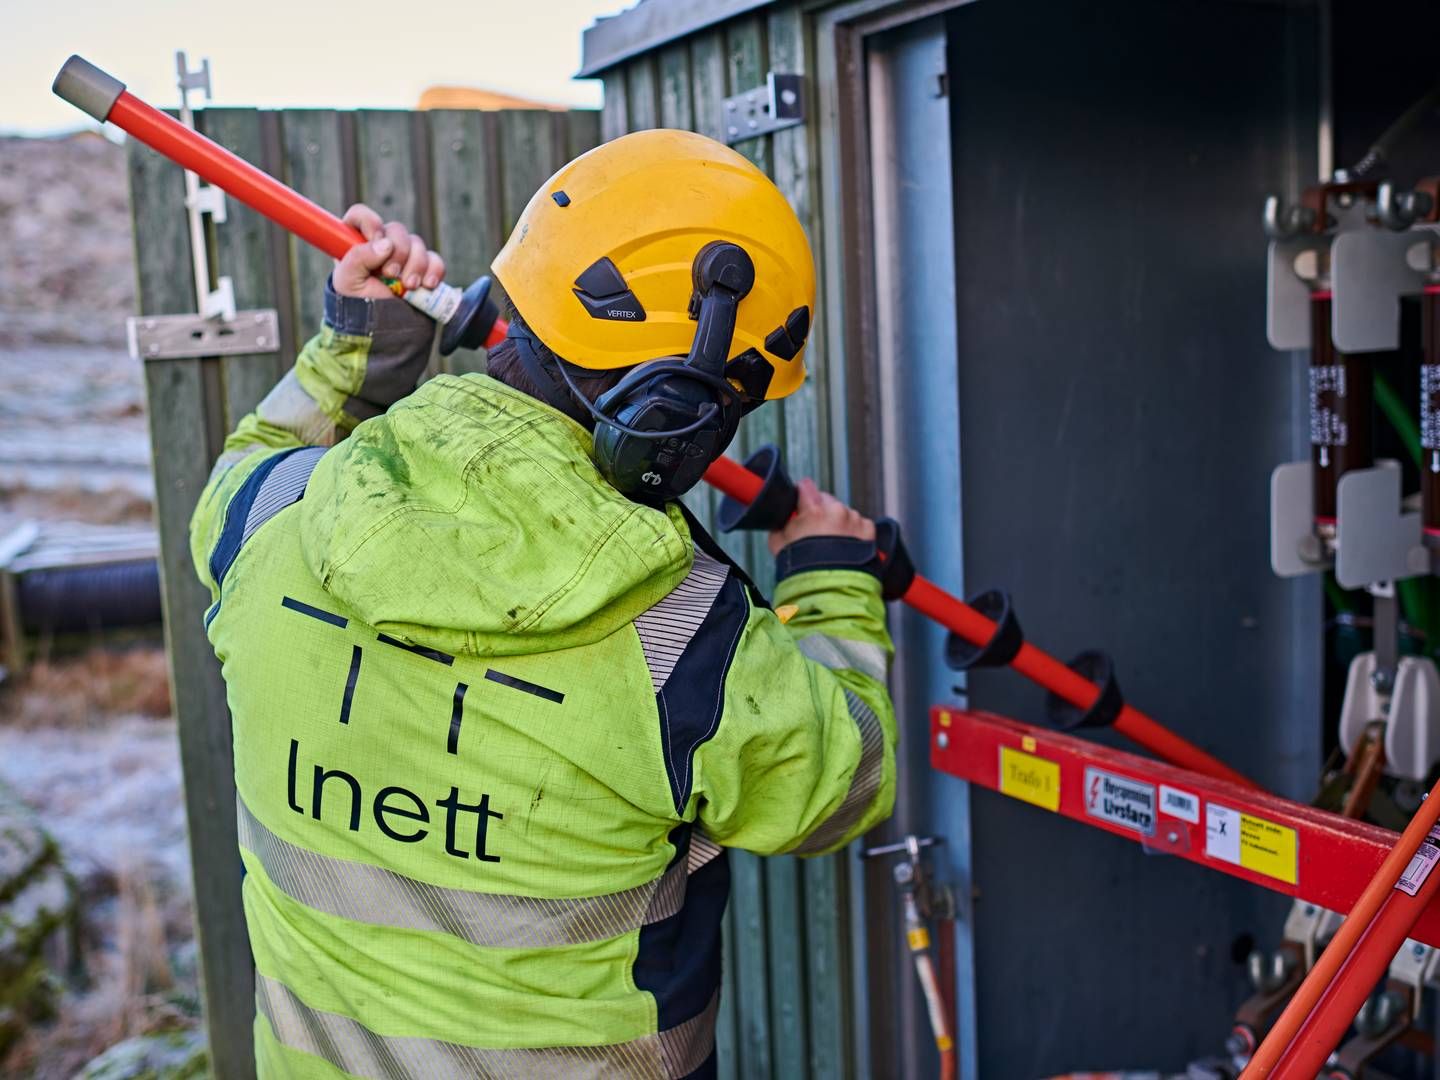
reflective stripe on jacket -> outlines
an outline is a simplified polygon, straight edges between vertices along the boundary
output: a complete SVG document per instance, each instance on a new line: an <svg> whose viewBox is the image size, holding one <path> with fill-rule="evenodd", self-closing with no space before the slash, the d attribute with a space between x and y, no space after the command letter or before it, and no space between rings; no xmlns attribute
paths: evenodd
<svg viewBox="0 0 1440 1080"><path fill-rule="evenodd" d="M399 301L345 301L329 295L326 328L305 348L295 368L231 437L192 522L192 552L214 598L207 631L223 666L233 725L245 907L257 972L257 1055L261 1077L690 1076L712 1071L722 915L729 890L725 847L810 854L837 849L888 814L893 800L895 725L883 681L890 650L877 582L856 570L805 570L781 582L774 600L798 610L784 625L676 505L663 512L626 501L592 467L588 432L550 408L483 376L437 377L383 414L387 385L413 384L429 352L430 330Z"/></svg>

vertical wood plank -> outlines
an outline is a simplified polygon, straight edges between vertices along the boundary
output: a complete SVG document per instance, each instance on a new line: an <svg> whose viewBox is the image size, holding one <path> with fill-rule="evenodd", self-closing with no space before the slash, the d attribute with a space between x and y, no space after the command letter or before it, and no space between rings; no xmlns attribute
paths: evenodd
<svg viewBox="0 0 1440 1080"><path fill-rule="evenodd" d="M316 203L336 213L343 213L347 206L346 158L342 146L339 114L332 110L288 110L282 116L282 131L287 178L290 185ZM330 258L301 241L290 238L296 320L294 347L296 351L320 330L323 314L323 286L331 271L332 262Z"/></svg>
<svg viewBox="0 0 1440 1080"><path fill-rule="evenodd" d="M409 156L411 167L410 185L415 197L414 218L408 223L434 248L435 224L432 166L431 135L428 112L411 111L403 113L408 123L409 145Z"/></svg>
<svg viewBox="0 0 1440 1080"><path fill-rule="evenodd" d="M630 61L626 68L626 91L628 114L628 130L633 132L658 127L659 108L655 58L649 53Z"/></svg>
<svg viewBox="0 0 1440 1080"><path fill-rule="evenodd" d="M253 1078L253 971L241 900L230 723L219 665L203 633L203 615L210 597L195 575L189 555L188 522L224 433L218 362L188 359L145 363L147 409L154 456L160 574L172 692L178 727L192 864L195 913L211 1070L223 1080ZM128 155L140 312L145 315L194 311L182 172L133 140Z"/></svg>
<svg viewBox="0 0 1440 1080"><path fill-rule="evenodd" d="M425 223L421 220L419 192L415 180L415 157L410 113L396 110L362 110L355 113L359 192L360 200L373 208L387 221L397 221L425 236Z"/></svg>
<svg viewBox="0 0 1440 1080"><path fill-rule="evenodd" d="M282 374L293 366L295 358L294 342L297 334L297 314L295 309L289 234L276 223L266 221L272 288L272 300L277 312L280 335L279 369ZM262 167L273 176L282 177L286 174L281 111L262 110L260 114Z"/></svg>
<svg viewBox="0 0 1440 1080"><path fill-rule="evenodd" d="M447 280L461 288L489 270L489 265L503 242L497 117L494 113L471 110L437 110L429 113L431 136L435 214L435 247L445 257ZM484 351L459 350L449 358L451 371L458 374L485 370ZM494 295L499 303L504 301L497 285Z"/></svg>
<svg viewBox="0 0 1440 1080"><path fill-rule="evenodd" d="M812 309L812 329L806 348L807 377L804 384L784 401L786 458L793 476L811 476L824 487L831 483L829 455L825 451L821 411L827 368L822 329ZM773 178L795 210L809 238L818 269L822 256L817 204L812 194L815 124L804 124L774 133L772 137ZM798 4L775 9L768 17L769 70L805 75L809 69L803 17ZM806 100L806 116L814 115L816 101ZM809 92L809 79L803 84Z"/></svg>
<svg viewBox="0 0 1440 1080"><path fill-rule="evenodd" d="M854 1072L849 1066L846 1035L852 991L853 974L848 967L847 853L802 860L804 908L809 914L806 929L806 1007L809 1024L809 1075L820 1077L843 1077Z"/></svg>
<svg viewBox="0 0 1440 1080"><path fill-rule="evenodd" d="M502 165L502 235L509 235L532 195L560 166L555 146L553 114L543 110L507 110L499 113L500 157Z"/></svg>
<svg viewBox="0 0 1440 1080"><path fill-rule="evenodd" d="M626 101L626 86L624 67L615 67L604 73L603 78L604 93L601 114L601 131L602 141L609 141L626 133L628 129L628 109Z"/></svg>
<svg viewBox="0 0 1440 1080"><path fill-rule="evenodd" d="M739 1075L746 1078L764 1078L773 1076L773 1055L769 1005L769 981L765 919L764 875L761 857L746 852L733 850L730 854L732 873L732 895L735 967L731 985L736 996Z"/></svg>
<svg viewBox="0 0 1440 1080"><path fill-rule="evenodd" d="M722 925L722 982L721 995L716 1017L716 1033L717 1080L739 1080L736 996L738 992L735 952L735 906L733 901L727 904Z"/></svg>
<svg viewBox="0 0 1440 1080"><path fill-rule="evenodd" d="M717 29L705 31L694 36L690 43L691 92L694 129L698 133L723 141L722 103L726 95L726 51L723 31Z"/></svg>
<svg viewBox="0 0 1440 1080"><path fill-rule="evenodd" d="M726 55L729 95L741 93L761 86L765 81L768 69L764 22L760 14L734 20L725 26ZM770 170L769 136L763 136L736 143L734 149L748 158L768 174Z"/></svg>
<svg viewBox="0 0 1440 1080"><path fill-rule="evenodd" d="M214 226L214 250L217 273L232 278L237 309L275 308L276 287L272 275L269 222L234 199L227 199L226 222ZM279 353L262 353L253 355L225 357L222 361L225 402L225 431L231 430L246 413L250 412L277 381L283 368ZM264 167L264 150L260 114L255 109L208 109L197 115L197 126L212 139L249 162Z"/></svg>
<svg viewBox="0 0 1440 1080"><path fill-rule="evenodd" d="M666 128L691 129L693 124L692 101L690 87L689 45L683 41L667 47L659 55L657 61L659 89L659 125Z"/></svg>
<svg viewBox="0 0 1440 1080"><path fill-rule="evenodd" d="M802 860L788 856L772 856L762 860L765 874L765 899L766 941L769 959L770 1013L775 1077L798 1077L807 1075L809 1060L809 1020L807 1002L808 973L806 959L807 928L802 881ZM815 913L823 920L827 913Z"/></svg>
<svg viewBox="0 0 1440 1080"><path fill-rule="evenodd" d="M566 161L570 160L597 146L601 140L600 124L602 116L598 110L583 109L570 111L565 114L566 133Z"/></svg>

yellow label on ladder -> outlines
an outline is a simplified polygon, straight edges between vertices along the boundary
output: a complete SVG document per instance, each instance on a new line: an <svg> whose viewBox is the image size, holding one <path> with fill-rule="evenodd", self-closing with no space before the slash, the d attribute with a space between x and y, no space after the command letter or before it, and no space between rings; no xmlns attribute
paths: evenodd
<svg viewBox="0 0 1440 1080"><path fill-rule="evenodd" d="M1002 793L1054 812L1058 811L1060 796L1060 768L1058 763L1005 746L1000 746L999 789Z"/></svg>

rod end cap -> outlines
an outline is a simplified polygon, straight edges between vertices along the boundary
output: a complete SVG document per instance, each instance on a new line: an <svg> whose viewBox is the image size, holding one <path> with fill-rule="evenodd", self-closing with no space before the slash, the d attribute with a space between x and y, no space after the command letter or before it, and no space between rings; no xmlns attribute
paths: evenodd
<svg viewBox="0 0 1440 1080"><path fill-rule="evenodd" d="M106 121L115 103L126 88L124 84L78 55L70 57L61 68L52 85L53 93L102 123Z"/></svg>

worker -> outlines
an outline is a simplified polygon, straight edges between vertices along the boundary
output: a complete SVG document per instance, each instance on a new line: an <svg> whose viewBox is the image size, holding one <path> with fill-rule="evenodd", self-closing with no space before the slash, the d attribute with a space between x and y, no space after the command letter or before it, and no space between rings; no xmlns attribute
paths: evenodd
<svg viewBox="0 0 1440 1080"><path fill-rule="evenodd" d="M260 1077L712 1076L728 848L809 856L835 851L886 817L893 806L895 723L885 684L889 656L873 523L804 481L796 515L768 541L777 563L773 609L678 499L730 442L741 415L800 386L814 297L814 264L801 224L771 180L734 151L692 132L648 131L619 138L567 164L534 195L493 267L514 311L508 338L489 354L489 373L421 379L431 358L436 327L379 280L433 288L446 267L418 235L360 205L345 217L365 238L337 263L325 288L323 326L288 373L229 437L192 521L192 556L213 597L205 625L223 669L232 721L244 906L257 979L256 1052Z"/></svg>

